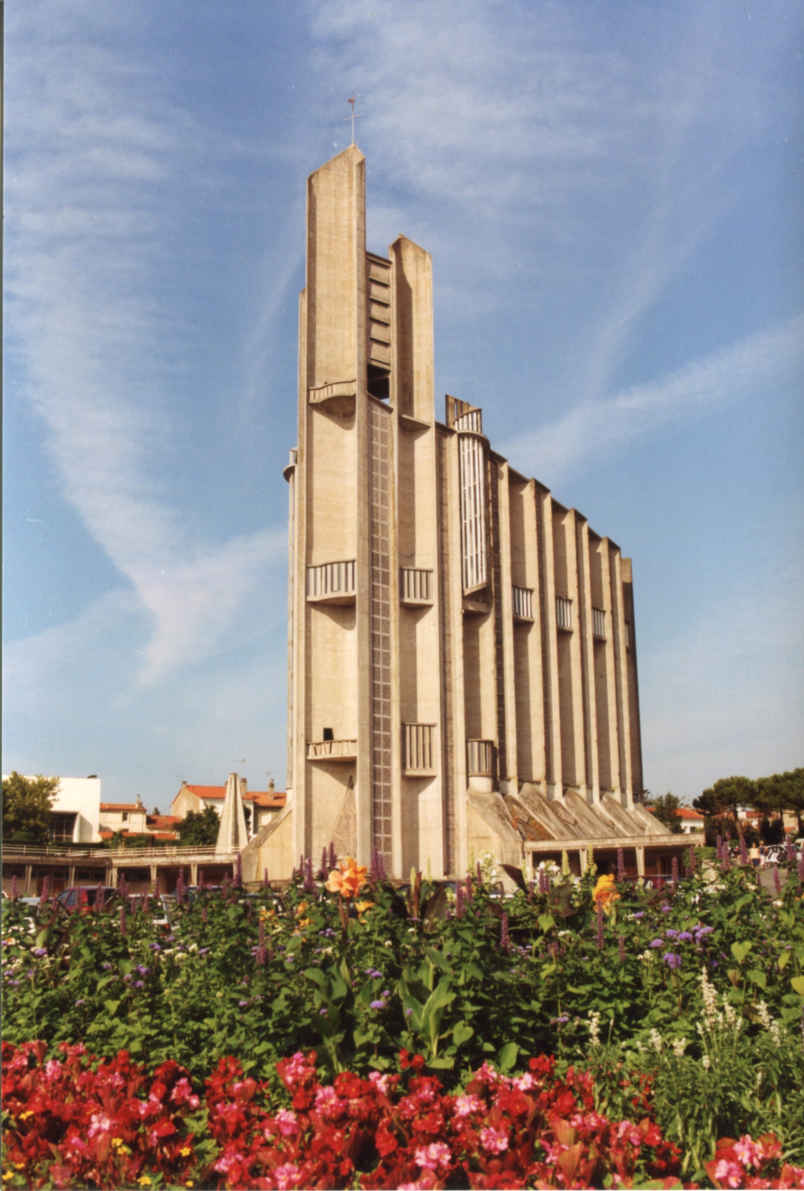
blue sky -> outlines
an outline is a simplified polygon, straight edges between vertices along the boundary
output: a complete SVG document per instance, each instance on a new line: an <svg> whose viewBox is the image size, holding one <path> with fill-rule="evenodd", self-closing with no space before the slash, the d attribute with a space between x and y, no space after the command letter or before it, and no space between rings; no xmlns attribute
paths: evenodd
<svg viewBox="0 0 804 1191"><path fill-rule="evenodd" d="M491 443L633 556L646 786L691 798L720 775L769 773L804 764L802 585L802 293L801 10L794 3L538 3L507 0L323 0L310 4L29 0L6 11L4 515L4 769L103 777L103 797L166 808L182 780L219 784L235 768L256 788L285 779L287 489L280 473L295 439L297 294L303 285L305 176L350 142L348 96L358 95L357 141L368 159L368 248L381 252L402 232L433 253L437 387L483 407Z"/></svg>

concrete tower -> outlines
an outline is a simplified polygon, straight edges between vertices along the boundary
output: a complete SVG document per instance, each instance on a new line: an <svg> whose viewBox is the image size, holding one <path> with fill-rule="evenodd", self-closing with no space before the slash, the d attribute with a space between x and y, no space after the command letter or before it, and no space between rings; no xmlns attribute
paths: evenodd
<svg viewBox="0 0 804 1191"><path fill-rule="evenodd" d="M481 409L448 395L445 425L435 421L432 279L430 254L401 236L382 258L365 250L365 158L353 144L308 179L306 280L299 311L298 437L285 472L290 492L288 779L295 856L318 857L328 844L366 864L377 852L390 875L403 876L414 866L433 875L461 874L483 850L519 866L528 852L632 846L643 869L645 835L658 848L663 830L639 805L642 777L631 567L614 542L593 532L582 514L558 504L542 484L517 472L489 446Z"/></svg>

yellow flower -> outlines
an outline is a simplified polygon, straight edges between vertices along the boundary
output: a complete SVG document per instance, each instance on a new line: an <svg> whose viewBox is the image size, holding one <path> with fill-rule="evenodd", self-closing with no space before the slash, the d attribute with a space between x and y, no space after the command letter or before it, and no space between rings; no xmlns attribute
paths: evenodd
<svg viewBox="0 0 804 1191"><path fill-rule="evenodd" d="M192 1150L190 1146L185 1146L180 1149L179 1154L182 1156L188 1156L191 1154Z"/></svg>
<svg viewBox="0 0 804 1191"><path fill-rule="evenodd" d="M138 1183L142 1186L149 1186L152 1184L152 1180L148 1175L143 1175L138 1178Z"/></svg>
<svg viewBox="0 0 804 1191"><path fill-rule="evenodd" d="M356 903L356 908L359 914L361 914L375 905L372 901L362 900Z"/></svg>
<svg viewBox="0 0 804 1191"><path fill-rule="evenodd" d="M26 1120L33 1115L33 1110L26 1110L19 1114L18 1120L22 1121Z"/></svg>

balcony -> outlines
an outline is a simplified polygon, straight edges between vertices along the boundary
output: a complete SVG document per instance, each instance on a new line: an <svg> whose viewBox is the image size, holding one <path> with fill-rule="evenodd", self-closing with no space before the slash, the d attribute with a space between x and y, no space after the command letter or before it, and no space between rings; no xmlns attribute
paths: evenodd
<svg viewBox="0 0 804 1191"><path fill-rule="evenodd" d="M495 774L495 756L496 750L493 741L478 739L467 739L467 772L470 777L475 776L493 778Z"/></svg>
<svg viewBox="0 0 804 1191"><path fill-rule="evenodd" d="M435 752L434 731L435 725L420 723L403 723L403 762L406 775L431 774L435 772Z"/></svg>
<svg viewBox="0 0 804 1191"><path fill-rule="evenodd" d="M562 631L571 632L573 627L572 620L572 600L566 597L560 596L556 596L556 618L557 628Z"/></svg>
<svg viewBox="0 0 804 1191"><path fill-rule="evenodd" d="M327 563L316 566L308 566L306 580L306 595L308 602L324 602L338 604L349 604L355 600L356 565L354 559Z"/></svg>
<svg viewBox="0 0 804 1191"><path fill-rule="evenodd" d="M328 739L309 743L307 749L307 760L312 761L346 762L355 760L357 755L357 739Z"/></svg>
<svg viewBox="0 0 804 1191"><path fill-rule="evenodd" d="M606 615L605 610L594 607L592 608L593 630L593 640L603 642L607 640L606 628Z"/></svg>
<svg viewBox="0 0 804 1191"><path fill-rule="evenodd" d="M515 621L524 622L533 622L534 618L534 594L533 589L513 585L512 589L513 615Z"/></svg>
<svg viewBox="0 0 804 1191"><path fill-rule="evenodd" d="M415 606L425 606L433 603L433 573L432 569L401 567L400 572L400 597L402 603Z"/></svg>
<svg viewBox="0 0 804 1191"><path fill-rule="evenodd" d="M337 417L348 417L354 413L357 389L357 382L353 379L342 381L337 381L308 389L308 401L310 405L321 409L327 413Z"/></svg>

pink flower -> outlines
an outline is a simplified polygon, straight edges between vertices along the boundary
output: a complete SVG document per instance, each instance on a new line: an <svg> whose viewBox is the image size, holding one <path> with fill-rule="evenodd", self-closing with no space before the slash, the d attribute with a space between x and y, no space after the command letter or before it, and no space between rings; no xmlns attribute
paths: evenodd
<svg viewBox="0 0 804 1191"><path fill-rule="evenodd" d="M620 1140L626 1140L636 1147L640 1147L642 1136L638 1128L630 1121L625 1119L618 1124L617 1131L617 1135Z"/></svg>
<svg viewBox="0 0 804 1191"><path fill-rule="evenodd" d="M288 1189L298 1187L300 1179L300 1171L298 1166L292 1163L286 1163L274 1169L273 1174L277 1191L288 1191Z"/></svg>
<svg viewBox="0 0 804 1191"><path fill-rule="evenodd" d="M478 1097L472 1094L465 1094L457 1097L453 1103L453 1115L457 1118L462 1118L472 1113L483 1109L483 1103Z"/></svg>
<svg viewBox="0 0 804 1191"><path fill-rule="evenodd" d="M452 1156L449 1148L444 1142L433 1142L426 1146L418 1148L415 1153L416 1162L422 1169L436 1171L440 1168L447 1169Z"/></svg>
<svg viewBox="0 0 804 1191"><path fill-rule="evenodd" d="M537 1086L537 1082L531 1072L527 1072L522 1075L513 1079L512 1083L515 1088L521 1091L528 1091Z"/></svg>
<svg viewBox="0 0 804 1191"><path fill-rule="evenodd" d="M387 1074L383 1074L374 1070L368 1074L368 1079L381 1094L387 1095L391 1086L391 1076Z"/></svg>
<svg viewBox="0 0 804 1191"><path fill-rule="evenodd" d="M90 1119L90 1123L88 1135L91 1139L101 1133L110 1131L112 1127L112 1122L110 1118L100 1113L93 1113Z"/></svg>
<svg viewBox="0 0 804 1191"><path fill-rule="evenodd" d="M293 1136L298 1130L297 1116L295 1112L283 1108L277 1112L275 1118L280 1134L285 1137Z"/></svg>
<svg viewBox="0 0 804 1191"><path fill-rule="evenodd" d="M508 1141L506 1133L502 1130L491 1126L486 1126L480 1132L480 1139L482 1147L489 1153L503 1153L508 1147Z"/></svg>
<svg viewBox="0 0 804 1191"><path fill-rule="evenodd" d="M315 1095L315 1109L326 1119L334 1119L342 1112L345 1106L345 1102L339 1098L333 1087L329 1085L324 1087L319 1087Z"/></svg>
<svg viewBox="0 0 804 1191"><path fill-rule="evenodd" d="M732 1148L736 1157L743 1165L747 1167L759 1165L762 1157L760 1147L749 1135L744 1135L740 1140L735 1143Z"/></svg>
<svg viewBox="0 0 804 1191"><path fill-rule="evenodd" d="M715 1165L714 1174L715 1179L722 1184L732 1188L736 1188L741 1186L743 1172L739 1164L728 1160L722 1157Z"/></svg>

